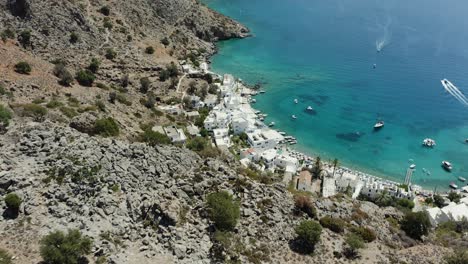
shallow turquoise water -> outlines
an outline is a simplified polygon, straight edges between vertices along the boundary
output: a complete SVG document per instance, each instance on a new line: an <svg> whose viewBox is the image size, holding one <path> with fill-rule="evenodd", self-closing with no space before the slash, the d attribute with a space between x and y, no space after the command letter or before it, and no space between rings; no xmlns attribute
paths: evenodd
<svg viewBox="0 0 468 264"><path fill-rule="evenodd" d="M403 180L407 166L414 162L418 169L413 177L413 182L429 187L446 188L451 181L457 181L458 176L468 177L468 145L463 142L468 136L468 109L443 90L440 79L447 78L468 96L468 20L466 13L468 2L460 0L447 1L425 0L361 0L357 1L337 0L320 1L316 0L205 0L209 6L246 24L252 31L254 37L242 40L234 40L221 43L219 54L213 57L212 68L217 72L233 74L250 83L262 82L267 93L256 98L258 102L255 107L269 114L267 121L275 121L278 129L286 131L299 139L298 149L310 154L317 153L327 159L338 158L344 165L396 180ZM428 136L438 142L434 150L421 147L422 140ZM440 165L442 160L450 160L455 167L452 173L445 172ZM385 120L386 126L376 134L372 128L378 118ZM303 111L310 104L316 111L315 116ZM376 52L377 45L382 44L382 52ZM356 132L361 132L358 139L351 135ZM297 116L296 121L289 118L293 113ZM299 104L293 104L294 97L299 99ZM423 172L423 168L430 171L430 175Z"/></svg>

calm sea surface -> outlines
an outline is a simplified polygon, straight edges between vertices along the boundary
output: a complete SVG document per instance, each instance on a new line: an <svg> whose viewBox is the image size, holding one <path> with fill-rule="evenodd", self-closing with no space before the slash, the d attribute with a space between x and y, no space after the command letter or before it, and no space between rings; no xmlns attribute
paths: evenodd
<svg viewBox="0 0 468 264"><path fill-rule="evenodd" d="M252 31L254 37L242 40L225 41L220 44L220 53L213 58L212 70L222 73L231 73L249 83L262 83L267 93L257 97L256 108L268 114L267 122L275 121L277 128L299 138L297 149L310 154L319 154L325 159L337 158L346 166L395 180L403 180L408 166L413 163L418 166L412 181L429 188L437 186L445 190L452 181L464 185L456 179L460 176L468 178L468 145L464 141L468 136L468 108L444 90L439 80L446 78L456 85L461 92L468 95L468 1L460 0L443 1L429 0L319 0L205 0L207 5L247 25ZM435 139L438 145L432 149L421 147L422 140L427 137ZM454 169L450 174L441 168L442 159L453 163ZM381 131L373 132L373 126L378 119L383 119L386 125ZM314 112L305 112L306 106L313 106ZM292 101L296 98L300 101L297 105ZM296 121L291 118L293 114L297 116Z"/></svg>

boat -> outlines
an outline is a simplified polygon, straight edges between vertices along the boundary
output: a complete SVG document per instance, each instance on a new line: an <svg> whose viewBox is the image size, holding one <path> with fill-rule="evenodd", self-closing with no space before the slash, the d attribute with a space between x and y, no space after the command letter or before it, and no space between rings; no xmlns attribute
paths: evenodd
<svg viewBox="0 0 468 264"><path fill-rule="evenodd" d="M384 128L384 122L383 121L379 121L374 125L374 129L377 130L382 128L383 126Z"/></svg>
<svg viewBox="0 0 468 264"><path fill-rule="evenodd" d="M374 70L377 66L377 64L373 64L373 68Z"/></svg>
<svg viewBox="0 0 468 264"><path fill-rule="evenodd" d="M423 145L427 147L432 147L436 145L436 144L435 140L428 138L427 138L423 140Z"/></svg>
<svg viewBox="0 0 468 264"><path fill-rule="evenodd" d="M275 125L275 122L270 122L268 126L271 127Z"/></svg>
<svg viewBox="0 0 468 264"><path fill-rule="evenodd" d="M465 143L468 143L468 139L465 139Z"/></svg>
<svg viewBox="0 0 468 264"><path fill-rule="evenodd" d="M443 161L442 163L442 167L447 170L449 171L453 170L451 169L453 168L451 163L447 161Z"/></svg>
<svg viewBox="0 0 468 264"><path fill-rule="evenodd" d="M294 103L297 104L298 104L298 99L294 99Z"/></svg>
<svg viewBox="0 0 468 264"><path fill-rule="evenodd" d="M256 99L251 99L251 103L256 103Z"/></svg>
<svg viewBox="0 0 468 264"><path fill-rule="evenodd" d="M310 106L308 106L306 110L311 111L314 109Z"/></svg>
<svg viewBox="0 0 468 264"><path fill-rule="evenodd" d="M458 189L458 185L457 185L453 182L451 182L449 186L450 187L453 189Z"/></svg>
<svg viewBox="0 0 468 264"><path fill-rule="evenodd" d="M462 177L458 177L459 181L464 182L466 181L466 179Z"/></svg>
<svg viewBox="0 0 468 264"><path fill-rule="evenodd" d="M283 136L287 135L286 134L286 132L280 131L278 133Z"/></svg>
<svg viewBox="0 0 468 264"><path fill-rule="evenodd" d="M267 91L263 90L260 90L259 93L261 94L263 94Z"/></svg>
<svg viewBox="0 0 468 264"><path fill-rule="evenodd" d="M409 168L411 169L415 169L416 167L416 165L415 164L411 164Z"/></svg>
<svg viewBox="0 0 468 264"><path fill-rule="evenodd" d="M293 118L291 119L296 119L298 118L294 115L290 116Z"/></svg>

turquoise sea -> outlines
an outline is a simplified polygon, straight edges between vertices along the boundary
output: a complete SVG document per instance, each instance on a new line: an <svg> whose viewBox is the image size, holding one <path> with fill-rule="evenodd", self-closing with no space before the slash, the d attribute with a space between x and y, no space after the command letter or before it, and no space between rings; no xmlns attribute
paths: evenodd
<svg viewBox="0 0 468 264"><path fill-rule="evenodd" d="M338 158L343 165L386 178L403 181L406 170L411 163L417 164L417 168L412 181L427 188L446 189L451 181L464 185L456 179L460 176L468 178L468 145L464 141L468 136L468 107L463 105L443 89L440 80L446 77L468 97L468 1L460 0L443 1L439 0L288 0L204 0L208 6L245 24L252 30L253 37L247 39L226 41L219 44L220 51L212 60L212 70L221 73L231 73L250 84L261 83L267 94L257 96L256 108L268 114L267 122L274 121L277 128L298 138L297 149L310 154L319 154L324 159ZM422 148L422 140L427 137L435 139L438 145L432 149ZM441 168L442 159L453 163L454 169L450 174ZM383 119L386 125L381 131L373 132L373 126L378 119ZM304 110L310 105L316 110L313 114ZM296 121L291 118L292 114L297 115ZM293 102L294 98L299 100L298 105Z"/></svg>

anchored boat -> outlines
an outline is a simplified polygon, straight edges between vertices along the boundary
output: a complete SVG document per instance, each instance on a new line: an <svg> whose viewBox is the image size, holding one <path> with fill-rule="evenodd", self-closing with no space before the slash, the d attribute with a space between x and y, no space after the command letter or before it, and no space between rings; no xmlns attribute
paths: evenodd
<svg viewBox="0 0 468 264"><path fill-rule="evenodd" d="M454 168L453 167L451 163L447 161L443 161L442 163L442 167L448 171L450 171Z"/></svg>
<svg viewBox="0 0 468 264"><path fill-rule="evenodd" d="M374 129L377 130L378 130L384 127L384 121L379 121L374 125Z"/></svg>
<svg viewBox="0 0 468 264"><path fill-rule="evenodd" d="M427 138L423 140L423 145L427 147L434 147L436 144L435 140L428 138Z"/></svg>

